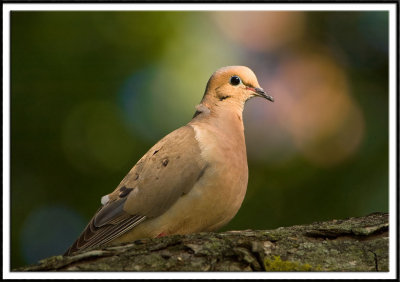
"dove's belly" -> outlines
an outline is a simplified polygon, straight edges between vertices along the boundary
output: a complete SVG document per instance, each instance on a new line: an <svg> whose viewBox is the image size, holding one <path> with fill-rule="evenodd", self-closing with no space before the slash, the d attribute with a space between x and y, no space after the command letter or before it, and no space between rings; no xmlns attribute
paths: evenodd
<svg viewBox="0 0 400 282"><path fill-rule="evenodd" d="M148 237L156 237L161 234L165 235L178 234L185 234L204 231L214 231L226 224L233 218L239 209L243 201L246 191L248 179L247 159L246 152L239 152L231 150L230 148L238 148L231 142L244 142L244 135L242 140L221 140L215 139L212 132L202 130L194 127L196 132L196 137L199 141L201 147L202 139L207 139L207 149L202 148L202 155L205 160L214 165L208 165L202 176L196 183L192 189L186 195L182 195L165 213L155 218L146 220L126 234L124 234L113 242L125 242ZM218 156L223 161L216 161L214 156ZM182 214L182 211L187 211L187 214Z"/></svg>

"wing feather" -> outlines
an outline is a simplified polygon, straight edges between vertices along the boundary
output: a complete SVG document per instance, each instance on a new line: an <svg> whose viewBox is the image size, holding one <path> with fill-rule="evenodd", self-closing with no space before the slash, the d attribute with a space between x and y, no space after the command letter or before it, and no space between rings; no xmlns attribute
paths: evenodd
<svg viewBox="0 0 400 282"><path fill-rule="evenodd" d="M116 205L123 206L124 201L116 201L103 207L98 211L72 246L68 249L64 255L69 255L79 250L103 245L108 243L136 226L146 219L146 216L138 215L131 215L125 212ZM109 211L110 206L114 208L112 211L119 210L119 213L114 213L112 217L102 217L98 219L97 215L103 216L105 211Z"/></svg>
<svg viewBox="0 0 400 282"><path fill-rule="evenodd" d="M80 236L65 254L68 255L82 249L104 245L130 230L148 218L153 218L162 214L183 195L189 192L204 172L207 165L201 158L201 152L192 127L187 125L176 130L162 139L145 154L125 177L114 191L108 195L109 202L100 208L86 227Z"/></svg>

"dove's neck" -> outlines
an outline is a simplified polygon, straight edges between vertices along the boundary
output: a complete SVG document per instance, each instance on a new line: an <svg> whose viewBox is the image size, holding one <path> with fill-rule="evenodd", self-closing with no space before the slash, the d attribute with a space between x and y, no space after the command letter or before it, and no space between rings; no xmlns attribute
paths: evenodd
<svg viewBox="0 0 400 282"><path fill-rule="evenodd" d="M211 117L218 126L222 131L233 131L232 134L238 134L243 135L244 128L243 123L242 115L243 111L243 107L239 104L232 104L228 106L222 105L223 106L218 106L211 110Z"/></svg>
<svg viewBox="0 0 400 282"><path fill-rule="evenodd" d="M241 179L245 179L247 185L247 158L242 114L243 106L237 105L230 105L226 103L209 105L202 103L197 108L196 115L189 124L194 129L196 138L199 144L201 150L201 154L204 160L210 163L216 164L217 171L216 175L223 174L228 170L232 173L239 175ZM227 160L230 160L228 165Z"/></svg>
<svg viewBox="0 0 400 282"><path fill-rule="evenodd" d="M213 129L218 130L220 136L239 143L244 144L244 130L242 114L243 112L244 103L235 102L234 100L229 101L228 100L224 101L219 101L215 103L208 103L204 101L196 107L197 110L194 118L190 123L197 124L206 124L211 125Z"/></svg>

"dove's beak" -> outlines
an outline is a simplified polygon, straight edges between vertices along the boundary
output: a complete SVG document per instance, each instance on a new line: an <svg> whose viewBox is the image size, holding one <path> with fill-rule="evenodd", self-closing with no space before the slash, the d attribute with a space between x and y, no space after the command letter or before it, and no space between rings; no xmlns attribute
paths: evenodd
<svg viewBox="0 0 400 282"><path fill-rule="evenodd" d="M267 94L266 93L262 88L254 88L250 89L257 95L255 96L258 96L266 99L272 102L274 102L274 98L271 96Z"/></svg>

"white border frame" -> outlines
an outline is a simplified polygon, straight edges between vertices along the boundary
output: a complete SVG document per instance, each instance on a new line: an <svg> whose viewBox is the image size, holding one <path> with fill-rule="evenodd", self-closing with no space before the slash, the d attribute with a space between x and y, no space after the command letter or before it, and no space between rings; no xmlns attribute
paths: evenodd
<svg viewBox="0 0 400 282"><path fill-rule="evenodd" d="M115 4L111 3L101 4L16 4L3 4L3 279L75 279L79 278L86 279L154 279L158 278L167 279L171 278L182 279L198 278L211 279L330 279L396 279L397 262L396 260L397 240L396 236L397 224L396 166L397 150L396 143L397 131L396 124L397 96L396 81L397 77L396 68L398 61L396 50L397 36L396 32L397 16L395 3L375 4L359 4L355 3L341 4L247 4L142 4ZM147 10L154 11L247 11L255 10L322 11L332 10L339 11L389 11L389 17L389 153L389 209L390 213L389 222L390 227L389 232L389 267L390 271L386 273L362 272L327 273L322 272L300 273L275 273L207 272L203 273L197 272L97 272L64 272L60 273L50 272L10 272L10 211L9 207L10 199L10 170L9 166L10 160L10 66L9 31L10 11L24 11L32 11L143 11Z"/></svg>

